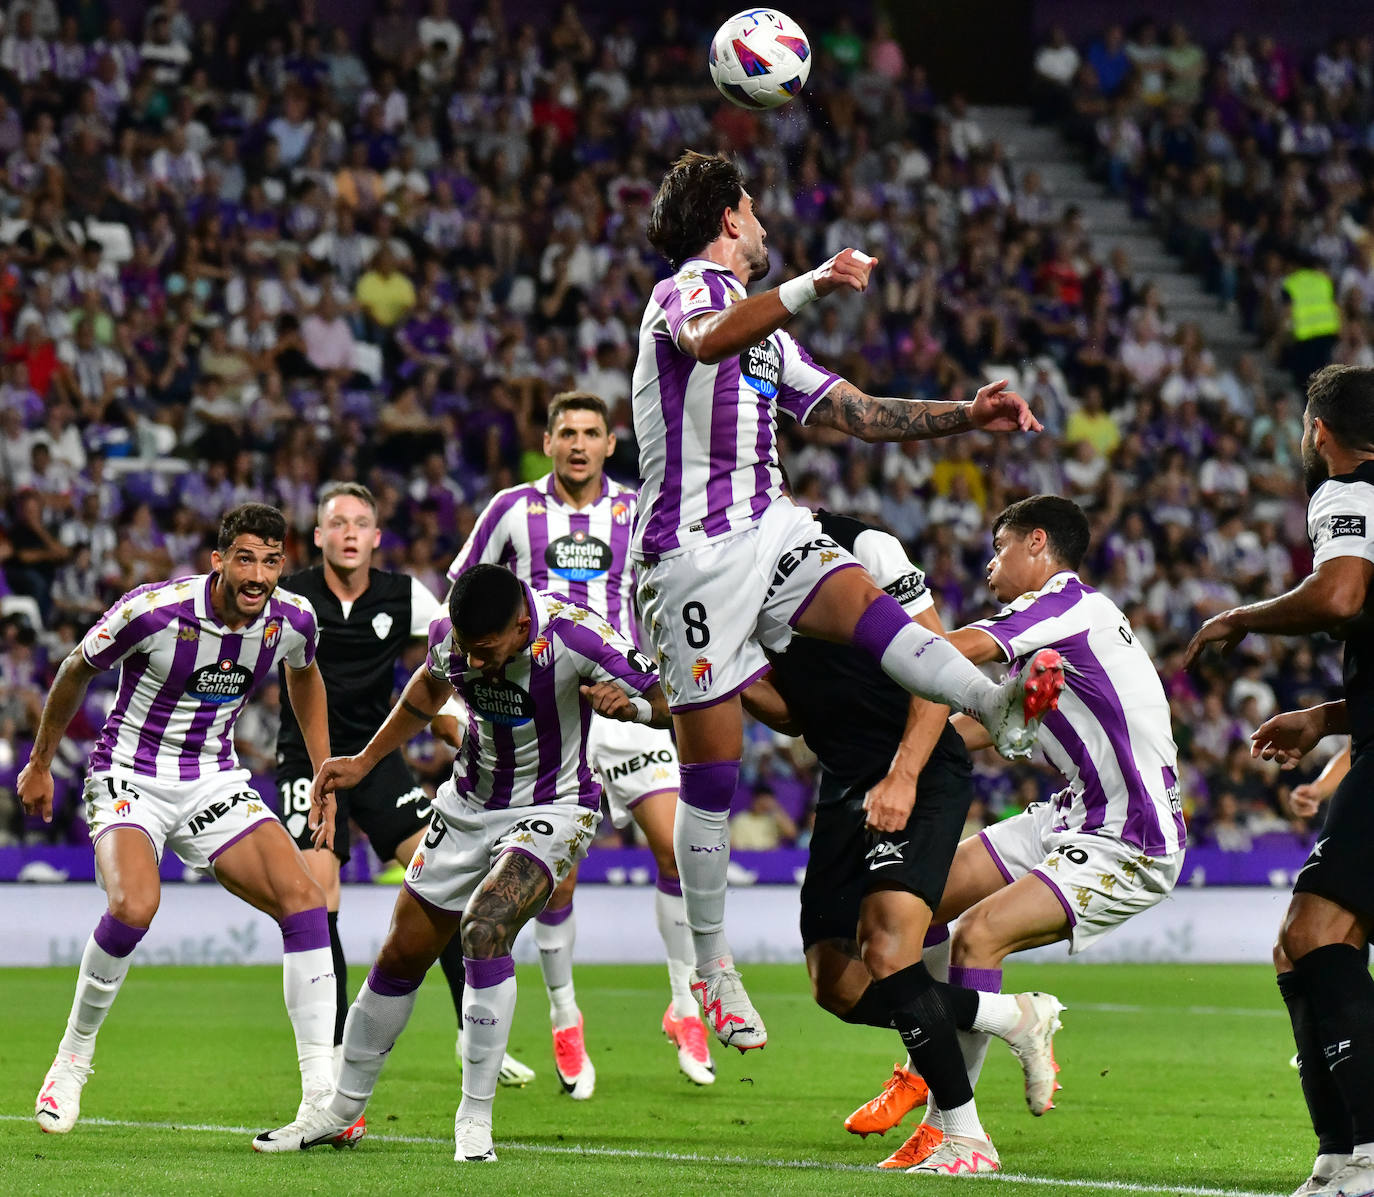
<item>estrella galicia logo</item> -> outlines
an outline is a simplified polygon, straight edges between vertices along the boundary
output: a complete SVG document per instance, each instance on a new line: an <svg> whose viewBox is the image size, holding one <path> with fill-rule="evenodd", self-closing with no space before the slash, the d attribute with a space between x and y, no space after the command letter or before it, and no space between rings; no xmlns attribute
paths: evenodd
<svg viewBox="0 0 1374 1197"><path fill-rule="evenodd" d="M230 658L224 658L214 664L205 666L193 673L188 683L186 691L187 695L200 701L218 705L235 701L245 695L251 687L253 678L250 671Z"/></svg>
<svg viewBox="0 0 1374 1197"><path fill-rule="evenodd" d="M545 552L545 561L551 572L568 581L585 582L602 576L610 569L613 559L610 547L581 529L550 543Z"/></svg>
<svg viewBox="0 0 1374 1197"><path fill-rule="evenodd" d="M534 712L533 702L529 694L518 686L504 679L490 680L484 677L479 677L465 686L468 699L479 714L494 724L513 727L527 723L532 719Z"/></svg>
<svg viewBox="0 0 1374 1197"><path fill-rule="evenodd" d="M1366 518L1362 515L1345 514L1347 515L1334 515L1330 517L1330 537L1334 538L1346 536L1351 536L1363 538L1366 534Z"/></svg>
<svg viewBox="0 0 1374 1197"><path fill-rule="evenodd" d="M764 397L771 399L777 397L781 375L781 352L771 340L767 339L751 346L740 355L739 366L743 380Z"/></svg>

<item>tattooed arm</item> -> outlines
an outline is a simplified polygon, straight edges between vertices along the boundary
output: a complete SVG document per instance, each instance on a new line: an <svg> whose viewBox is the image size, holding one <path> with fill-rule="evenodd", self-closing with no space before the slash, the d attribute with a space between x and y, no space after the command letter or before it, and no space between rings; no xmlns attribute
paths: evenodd
<svg viewBox="0 0 1374 1197"><path fill-rule="evenodd" d="M884 442L931 439L976 429L992 431L1039 431L1043 429L1019 395L1007 389L1007 380L999 380L980 389L972 402L910 400L872 397L842 379L812 409L807 423L829 426L868 442Z"/></svg>
<svg viewBox="0 0 1374 1197"><path fill-rule="evenodd" d="M474 959L489 959L509 954L520 928L542 909L551 891L550 878L542 865L522 852L509 851L502 854L468 903L461 927L464 955Z"/></svg>

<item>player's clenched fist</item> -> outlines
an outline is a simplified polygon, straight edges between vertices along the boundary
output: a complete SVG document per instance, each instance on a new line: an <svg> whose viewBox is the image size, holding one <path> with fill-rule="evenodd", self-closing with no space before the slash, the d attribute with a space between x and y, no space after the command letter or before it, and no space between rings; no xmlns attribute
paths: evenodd
<svg viewBox="0 0 1374 1197"><path fill-rule="evenodd" d="M46 824L51 822L54 790L53 778L50 771L37 763L30 761L19 774L17 781L17 792L26 813L32 816L41 816Z"/></svg>
<svg viewBox="0 0 1374 1197"><path fill-rule="evenodd" d="M846 287L861 292L867 289L872 271L879 259L852 248L846 248L823 264L813 272L816 294L820 296Z"/></svg>
<svg viewBox="0 0 1374 1197"><path fill-rule="evenodd" d="M596 713L602 716L626 722L636 721L637 708L625 691L614 683L602 681L594 684L580 686L580 692Z"/></svg>

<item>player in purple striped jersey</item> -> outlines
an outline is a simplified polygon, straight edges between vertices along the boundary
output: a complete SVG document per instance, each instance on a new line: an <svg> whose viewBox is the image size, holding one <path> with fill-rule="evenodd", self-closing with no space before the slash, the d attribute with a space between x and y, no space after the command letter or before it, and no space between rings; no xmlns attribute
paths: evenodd
<svg viewBox="0 0 1374 1197"><path fill-rule="evenodd" d="M553 397L543 444L555 467L545 478L500 492L486 507L448 574L452 580L477 562L504 563L533 588L557 590L597 611L627 640L641 641L633 606L633 576L628 551L637 502L636 493L604 477L604 463L615 446L605 402L590 393L570 392ZM706 1035L689 987L694 956L673 851L673 822L678 792L678 760L670 732L631 724L596 719L589 734L588 751L603 784L612 820L621 829L634 820L643 832L657 862L656 915L666 952L672 997L661 1024L677 1051L680 1069L697 1084L713 1084L715 1077ZM535 934L550 1002L556 1069L566 1090L576 1099L592 1096L596 1072L588 1056L572 978L572 959L575 931L572 902L577 869L559 885L536 921Z"/></svg>
<svg viewBox="0 0 1374 1197"><path fill-rule="evenodd" d="M431 625L429 657L411 680L393 712L360 755L325 761L314 782L320 791L354 787L382 759L425 726L455 692L467 710L468 730L452 776L436 794L431 830L411 861L386 942L346 1021L343 1058L333 1097L310 1118L280 1131L288 1150L338 1141L361 1117L383 1064L411 1014L419 983L452 935L460 933L468 977L463 1003L463 1097L455 1118L456 1161L493 1161L492 1105L517 996L510 950L521 927L542 909L556 886L583 855L600 820L601 790L586 760L586 741L593 714L665 727L670 719L653 663L591 610L526 586L505 567L481 563L460 575L449 597L449 615Z"/></svg>
<svg viewBox="0 0 1374 1197"><path fill-rule="evenodd" d="M1107 596L1084 584L1076 572L1089 546L1089 527L1085 514L1070 500L1041 494L1010 505L993 525L994 554L988 565L988 589L1007 606L996 615L950 633L949 641L975 663L1010 662L1015 671L1048 646L1062 655L1066 682L1056 711L1046 714L1037 743L1069 785L1052 797L961 842L955 856L924 959L933 970L942 966L947 943L950 984L989 993L1000 993L1002 959L1014 952L1066 939L1075 955L1129 919L1168 897L1182 869L1186 840L1168 703L1153 662L1137 640L1127 619ZM932 1100L921 1128L884 1166L909 1168L940 1148L941 1115ZM1052 1067L1026 1072L1026 1095L1032 1114L1050 1110L1057 1083ZM988 1045L988 1034L960 1032L969 1079L975 1086ZM954 719L971 750L990 745L989 733L964 715ZM885 1107L899 1119L906 1112L886 1095L904 1086L900 1068L866 1113ZM887 1128L857 1114L850 1120L870 1131ZM952 938L942 928L957 917ZM978 1031L1006 1029L994 1022Z"/></svg>
<svg viewBox="0 0 1374 1197"><path fill-rule="evenodd" d="M98 874L109 906L86 946L65 1034L36 1103L36 1120L47 1133L69 1132L79 1116L81 1089L90 1074L96 1036L160 902L159 860L165 845L190 865L211 870L224 886L282 924L286 1004L297 1042L305 1110L331 1087L333 971L323 896L286 831L258 793L233 752L233 727L250 692L285 663L287 683L313 763L323 763L329 748L325 689L314 661L317 642L315 616L307 601L278 588L286 526L280 511L261 504L245 504L224 515L210 574L140 586L108 611L62 664L46 702L32 754L17 782L25 809L50 820L53 791L50 762L93 677L119 666L118 694L92 754L84 793ZM317 846L330 846L333 839L333 801L322 795L310 813Z"/></svg>
<svg viewBox="0 0 1374 1197"><path fill-rule="evenodd" d="M865 291L876 260L852 249L766 293L747 297L745 287L769 271L764 233L737 167L727 159L688 152L667 173L652 204L648 237L677 273L656 286L642 320L632 402L643 486L634 546L640 611L657 654L683 765L674 834L677 860L700 976L694 987L718 1038L743 1050L764 1045L767 1033L733 966L723 926L729 846L727 824L742 752L741 692L768 669L763 650L784 648L794 631L862 648L905 690L980 717L1005 755L1027 755L1040 717L1053 707L1063 674L1052 651L1033 659L1020 677L996 686L939 635L918 625L807 512L783 496L776 424L779 410L804 424L828 426L867 441L925 440L979 428L992 431L1040 430L1024 401L1001 381L982 388L971 403L874 398L816 364L782 327L801 307L835 290Z"/></svg>

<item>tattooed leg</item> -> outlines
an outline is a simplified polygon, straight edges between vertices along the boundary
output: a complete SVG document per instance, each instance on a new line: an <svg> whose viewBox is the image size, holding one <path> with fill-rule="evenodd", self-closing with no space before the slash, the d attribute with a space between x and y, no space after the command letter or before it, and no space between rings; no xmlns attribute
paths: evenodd
<svg viewBox="0 0 1374 1197"><path fill-rule="evenodd" d="M549 876L540 864L522 852L506 852L499 859L469 902L462 923L462 941L465 957L471 960L489 960L508 955L519 929L543 907L551 891Z"/></svg>

